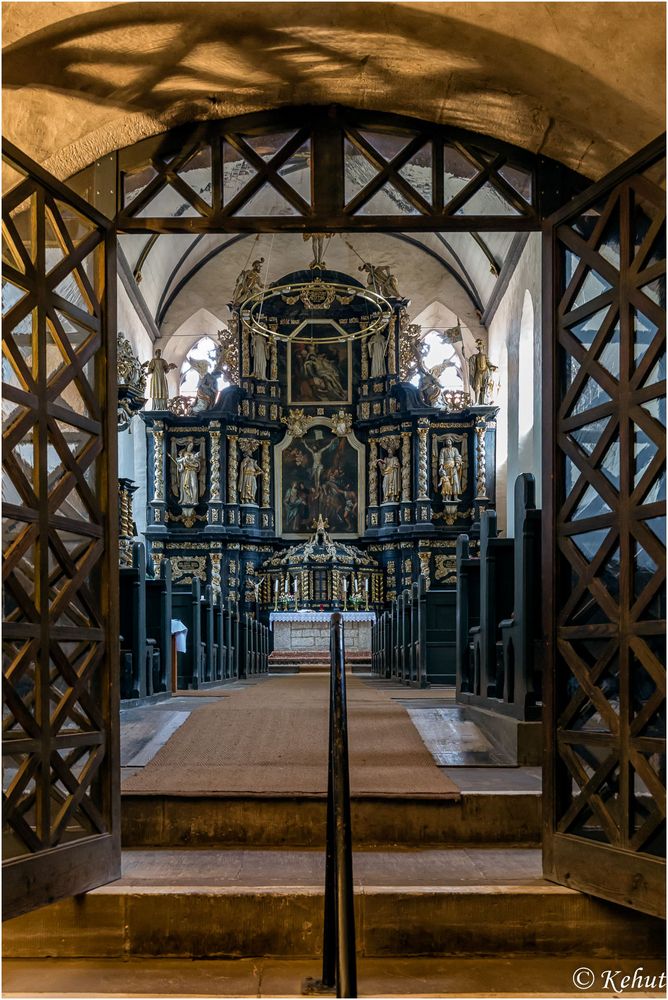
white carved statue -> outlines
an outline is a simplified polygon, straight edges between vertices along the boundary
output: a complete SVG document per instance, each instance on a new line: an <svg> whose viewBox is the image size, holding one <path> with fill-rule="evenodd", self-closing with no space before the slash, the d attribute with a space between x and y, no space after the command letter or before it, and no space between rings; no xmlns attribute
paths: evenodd
<svg viewBox="0 0 668 1000"><path fill-rule="evenodd" d="M388 339L378 330L368 339L368 349L371 366L371 378L382 377L386 374L386 364L385 357L388 345Z"/></svg>
<svg viewBox="0 0 668 1000"><path fill-rule="evenodd" d="M376 460L380 468L382 476L382 486L383 502L398 502L400 498L401 486L401 469L399 460L395 453L391 453L385 458L380 458Z"/></svg>
<svg viewBox="0 0 668 1000"><path fill-rule="evenodd" d="M193 507L199 502L199 473L203 459L201 451L193 452L194 445L191 441L175 460L179 484L179 504L184 507Z"/></svg>
<svg viewBox="0 0 668 1000"><path fill-rule="evenodd" d="M176 368L175 364L166 362L162 357L160 349L156 349L154 356L148 363L146 367L146 371L150 376L149 393L153 409L166 409L169 396L166 376L167 372Z"/></svg>
<svg viewBox="0 0 668 1000"><path fill-rule="evenodd" d="M255 503L257 490L257 478L263 474L262 469L251 455L247 455L240 463L239 478L238 489L239 487L239 496L241 504L248 503Z"/></svg>
<svg viewBox="0 0 668 1000"><path fill-rule="evenodd" d="M462 489L462 458L458 449L454 446L452 436L446 436L444 445L439 452L438 467L438 487L444 500L449 501L455 501L459 499Z"/></svg>
<svg viewBox="0 0 668 1000"><path fill-rule="evenodd" d="M253 366L252 377L262 381L266 381L266 375L268 359L268 342L266 337L256 330L251 336L251 351L254 361Z"/></svg>

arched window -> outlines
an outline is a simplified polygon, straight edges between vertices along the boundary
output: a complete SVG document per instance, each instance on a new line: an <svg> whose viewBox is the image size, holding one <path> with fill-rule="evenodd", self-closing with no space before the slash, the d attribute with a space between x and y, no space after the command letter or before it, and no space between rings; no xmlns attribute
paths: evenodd
<svg viewBox="0 0 668 1000"><path fill-rule="evenodd" d="M462 390L464 385L463 381L461 343L457 346L443 338L443 334L441 330L432 329L427 332L422 340L427 350L423 357L424 367L431 370L438 366L444 366L439 378L439 382L444 389ZM419 373L412 378L411 383L417 385L419 382Z"/></svg>
<svg viewBox="0 0 668 1000"><path fill-rule="evenodd" d="M520 328L519 345L518 408L518 437L521 457L529 464L524 471L531 471L531 464L533 457L534 395L534 313L531 293L527 290L524 297Z"/></svg>
<svg viewBox="0 0 668 1000"><path fill-rule="evenodd" d="M180 387L179 392L181 396L195 397L199 380L205 370L211 371L217 354L218 346L212 338L206 336L201 338L191 346L182 365L180 375ZM218 390L222 389L230 383L222 374L218 380ZM206 370L203 363L207 365Z"/></svg>

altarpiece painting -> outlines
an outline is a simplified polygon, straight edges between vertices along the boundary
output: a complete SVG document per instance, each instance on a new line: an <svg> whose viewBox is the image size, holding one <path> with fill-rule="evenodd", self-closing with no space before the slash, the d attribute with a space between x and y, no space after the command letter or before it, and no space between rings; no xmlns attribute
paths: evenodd
<svg viewBox="0 0 668 1000"><path fill-rule="evenodd" d="M277 476L277 510L280 522L278 530L286 539L311 534L313 522L321 515L328 524L332 536L357 536L363 531L364 483L363 446L355 440L353 435L339 436L328 425L329 421L324 420L310 427L302 437L286 439L276 450Z"/></svg>
<svg viewBox="0 0 668 1000"><path fill-rule="evenodd" d="M310 405L327 404L345 404L351 402L351 354L349 341L320 343L316 340L306 342L302 341L288 344L289 396L289 403Z"/></svg>

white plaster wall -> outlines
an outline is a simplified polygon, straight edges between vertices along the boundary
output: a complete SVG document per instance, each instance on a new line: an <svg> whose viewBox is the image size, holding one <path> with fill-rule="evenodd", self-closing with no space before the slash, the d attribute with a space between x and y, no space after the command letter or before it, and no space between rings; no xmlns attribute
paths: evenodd
<svg viewBox="0 0 668 1000"><path fill-rule="evenodd" d="M149 360L153 355L153 342L134 306L119 276L117 283L117 328L125 334L140 361Z"/></svg>
<svg viewBox="0 0 668 1000"><path fill-rule="evenodd" d="M118 476L132 479L140 487L134 495L133 510L139 534L145 529L146 487L146 428L140 416L134 416L128 428L119 432L118 443ZM154 345L119 277L117 284L117 328L124 333L140 361L146 361L152 357Z"/></svg>
<svg viewBox="0 0 668 1000"><path fill-rule="evenodd" d="M533 472L537 485L537 504L541 502L541 434L542 412L541 381L541 236L532 232L504 295L489 325L489 354L493 363L498 364L501 387L497 401L501 404L497 444L497 503L499 527L509 536L514 534L513 494L516 477L523 472ZM533 424L520 446L518 427L520 350L523 354L522 371L533 374ZM528 337L520 337L524 304L527 290L531 297L534 321L533 345Z"/></svg>

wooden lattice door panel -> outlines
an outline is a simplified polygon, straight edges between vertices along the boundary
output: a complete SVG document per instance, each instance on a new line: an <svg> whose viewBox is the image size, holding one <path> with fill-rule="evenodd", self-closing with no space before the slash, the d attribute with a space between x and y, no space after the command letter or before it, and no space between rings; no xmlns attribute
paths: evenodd
<svg viewBox="0 0 668 1000"><path fill-rule="evenodd" d="M591 189L551 220L545 243L545 357L550 359L545 378L545 550L553 597L547 610L550 643L546 703L546 734L544 871L554 880L651 913L664 912L665 835L665 192L654 180L663 177L663 142L657 143Z"/></svg>
<svg viewBox="0 0 668 1000"><path fill-rule="evenodd" d="M120 861L118 767L118 658L116 518L115 283L114 235L107 221L15 149L3 145L3 156L17 182L3 199L3 679L3 893L5 918L118 877Z"/></svg>

